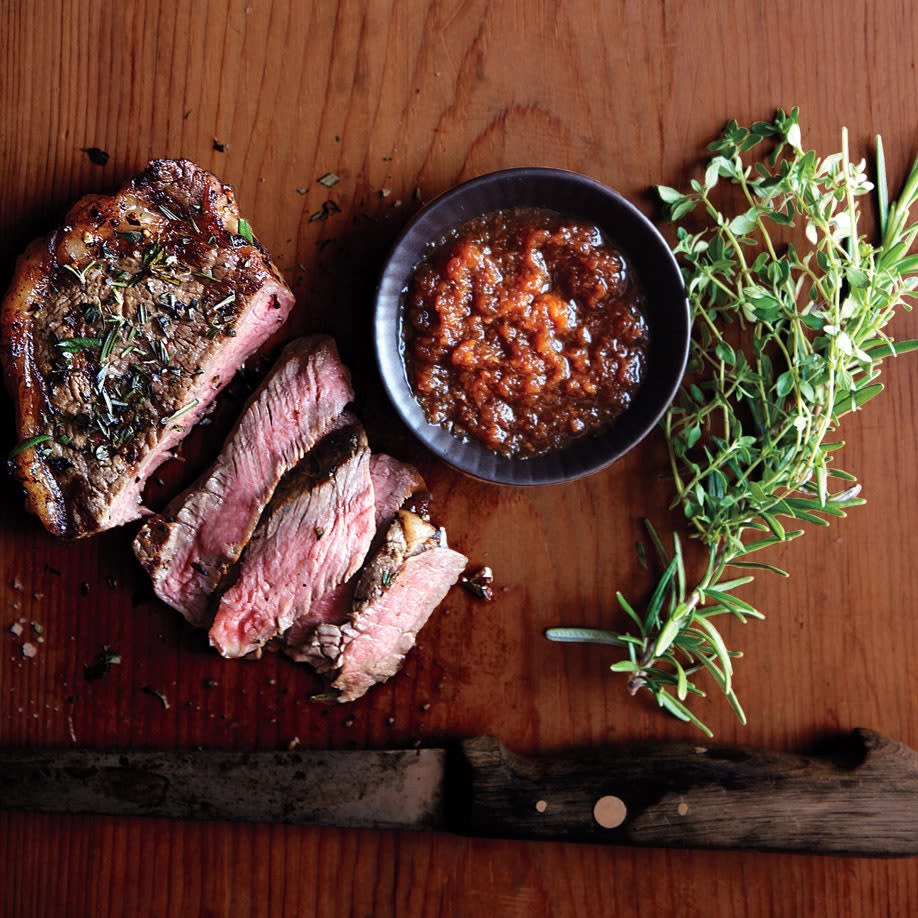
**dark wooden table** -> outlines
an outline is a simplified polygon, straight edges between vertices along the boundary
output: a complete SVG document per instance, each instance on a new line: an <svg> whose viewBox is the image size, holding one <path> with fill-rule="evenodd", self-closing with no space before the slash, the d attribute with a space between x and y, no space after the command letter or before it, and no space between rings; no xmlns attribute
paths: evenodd
<svg viewBox="0 0 918 918"><path fill-rule="evenodd" d="M73 545L54 541L23 513L15 486L0 489L0 743L6 746L266 749L400 746L492 732L521 752L698 735L625 691L605 649L550 645L540 632L559 622L615 626L614 590L640 595L649 585L633 556L642 515L662 516L668 495L662 442L655 436L607 471L571 486L519 491L477 484L438 464L406 438L379 391L371 361L370 298L385 250L419 202L479 173L516 165L551 165L582 171L617 188L653 215L651 184L686 185L707 143L728 119L766 119L777 106L801 106L805 144L825 154L840 148L840 127L847 124L856 156L870 154L874 133L883 132L892 179L901 179L916 149L915 7L903 0L835 4L700 2L397 2L64 2L6 0L0 11L0 275L8 279L15 255L84 192L112 190L154 156L188 156L235 185L242 207L297 293L298 307L286 333L330 330L355 371L373 444L419 464L433 489L436 513L474 562L494 567L498 598L488 605L454 590L398 678L347 709L307 703L316 683L305 671L271 655L257 664L223 662L174 614L153 599L123 530ZM678 852L470 840L444 836L4 814L0 817L0 907L7 916L110 915L520 915L905 916L918 900L916 862L755 854ZM862 478L868 506L771 556L793 572L789 580L761 578L748 592L769 620L729 629L729 639L746 650L736 681L751 722L743 729L721 701L699 707L720 739L797 751L827 733L863 725L918 746L913 653L918 641L914 458L918 451L918 361L903 357L883 371L888 392L845 425L844 465ZM36 657L25 660L9 627L21 618L44 626ZM106 678L87 683L82 668L107 644L122 656ZM896 337L918 336L918 316L903 314L894 325ZM83 147L106 149L107 165L93 165ZM14 440L8 405L3 405L3 445ZM169 471L167 485L191 474L193 461ZM332 190L316 182L328 170L342 179ZM314 219L328 199L341 211Z"/></svg>

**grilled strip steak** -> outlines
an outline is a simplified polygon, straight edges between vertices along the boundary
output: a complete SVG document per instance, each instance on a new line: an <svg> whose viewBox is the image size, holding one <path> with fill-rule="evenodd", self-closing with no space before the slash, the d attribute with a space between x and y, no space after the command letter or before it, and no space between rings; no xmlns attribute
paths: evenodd
<svg viewBox="0 0 918 918"><path fill-rule="evenodd" d="M284 636L284 652L294 660L311 664L318 672L328 672L330 660L321 653L316 653L313 638L317 626L323 623L343 625L352 609L356 584L360 572L320 597L309 607L299 611L293 624ZM426 495L426 485L416 469L385 454L376 454L370 458L370 473L374 491L376 532L368 554L374 554L384 540L387 532L399 509L404 505Z"/></svg>
<svg viewBox="0 0 918 918"><path fill-rule="evenodd" d="M242 362L284 322L294 298L270 258L242 224L232 188L188 161L156 160L112 196L83 197L68 213L63 227L32 244L20 259L2 306L2 359L7 388L15 404L20 448L11 461L12 471L25 487L26 505L53 534L76 539L142 516L141 495L145 481L207 410Z"/></svg>
<svg viewBox="0 0 918 918"><path fill-rule="evenodd" d="M327 663L316 668L333 674L332 688L337 691L337 701L344 702L356 700L375 684L385 681L398 671L405 655L415 643L416 635L465 568L468 558L446 546L445 533L410 511L401 510L390 526L384 544L364 567L355 586L353 610L344 625L324 623L317 626L309 652L313 660L325 659Z"/></svg>
<svg viewBox="0 0 918 918"><path fill-rule="evenodd" d="M357 571L370 545L374 530L373 490L369 472L369 450L362 426L356 423L331 433L283 479L239 562L237 579L221 596L209 634L211 643L226 657L240 657L260 649L264 643L289 629L298 609L310 607L314 601Z"/></svg>
<svg viewBox="0 0 918 918"><path fill-rule="evenodd" d="M214 465L188 490L176 498L163 513L147 520L134 541L135 554L151 576L156 593L163 601L180 611L191 624L202 627L210 625L212 595L244 549L281 478L302 459L329 430L353 398L349 371L341 363L334 341L328 336L315 336L293 340L281 354L273 368L250 399Z"/></svg>

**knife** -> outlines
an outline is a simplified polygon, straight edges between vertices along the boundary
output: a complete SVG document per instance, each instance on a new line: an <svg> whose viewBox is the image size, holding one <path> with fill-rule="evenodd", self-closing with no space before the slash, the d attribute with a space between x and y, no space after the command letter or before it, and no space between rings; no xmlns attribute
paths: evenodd
<svg viewBox="0 0 918 918"><path fill-rule="evenodd" d="M907 746L862 728L837 741L830 752L805 757L739 746L683 744L538 757L516 756L493 737L471 738L452 747L405 750L244 752L186 751L0 750L0 809L398 829L445 830L475 836L691 848L733 848L892 857L918 854L918 755Z"/></svg>

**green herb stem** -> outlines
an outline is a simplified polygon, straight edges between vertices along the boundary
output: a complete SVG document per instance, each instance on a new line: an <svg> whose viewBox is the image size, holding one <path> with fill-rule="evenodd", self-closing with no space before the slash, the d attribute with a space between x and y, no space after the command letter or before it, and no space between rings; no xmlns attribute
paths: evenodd
<svg viewBox="0 0 918 918"><path fill-rule="evenodd" d="M635 628L620 632L591 628L549 629L550 640L597 642L625 648L628 656L611 667L627 675L631 694L647 691L664 711L711 733L686 704L690 696L704 696L694 677L707 672L744 723L746 718L734 690L734 661L741 654L728 648L714 621L724 615L743 622L765 617L750 601L734 594L762 569L786 576L786 572L756 558L759 551L798 538L805 530L786 528L782 520L823 525L861 503L855 478L832 465L838 442L827 442L844 414L858 409L883 388L876 381L884 358L918 349L918 342L894 342L883 329L900 307L906 308L918 285L918 256L909 254L918 226L908 224L910 209L918 198L918 159L909 174L897 202L888 203L882 142L878 140L877 161L881 242L875 246L858 233L858 200L873 189L860 164L851 163L847 131L842 132L842 151L822 159L801 148L798 110L744 128L731 121L714 144L703 182L693 179L690 193L659 189L677 227L675 251L681 261L694 321L688 374L662 423L675 490L673 506L680 508L708 557L702 572L692 580L676 532L669 548L651 526L647 530L663 571L641 612L619 593L616 600ZM735 187L742 210L735 214L721 210L709 192L723 178ZM775 145L766 155L749 154L767 140ZM683 218L699 209L703 228Z"/></svg>

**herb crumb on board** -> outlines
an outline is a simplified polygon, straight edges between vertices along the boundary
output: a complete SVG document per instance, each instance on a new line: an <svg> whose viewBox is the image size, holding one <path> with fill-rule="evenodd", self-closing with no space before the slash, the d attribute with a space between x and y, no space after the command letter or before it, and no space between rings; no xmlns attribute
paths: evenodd
<svg viewBox="0 0 918 918"><path fill-rule="evenodd" d="M106 150L93 146L91 147L82 147L80 152L84 152L92 164L100 166L104 166L109 162L110 155Z"/></svg>
<svg viewBox="0 0 918 918"><path fill-rule="evenodd" d="M494 600L493 585L493 570L488 566L482 566L462 576L459 583L468 592L479 599L488 602Z"/></svg>
<svg viewBox="0 0 918 918"><path fill-rule="evenodd" d="M159 701L164 710L168 710L170 708L170 704L166 695L162 692L151 685L142 685L142 691L146 694L150 695Z"/></svg>
<svg viewBox="0 0 918 918"><path fill-rule="evenodd" d="M92 662L88 664L84 664L84 679L87 681L95 681L101 679L109 673L113 665L118 665L122 662L122 658L120 654L105 644L102 649L96 655Z"/></svg>

